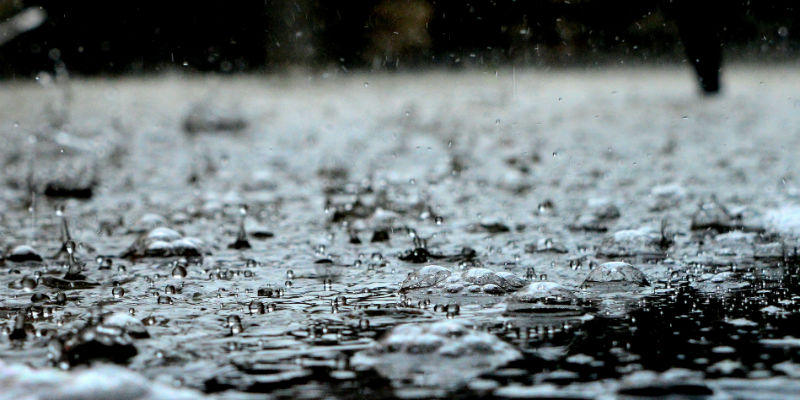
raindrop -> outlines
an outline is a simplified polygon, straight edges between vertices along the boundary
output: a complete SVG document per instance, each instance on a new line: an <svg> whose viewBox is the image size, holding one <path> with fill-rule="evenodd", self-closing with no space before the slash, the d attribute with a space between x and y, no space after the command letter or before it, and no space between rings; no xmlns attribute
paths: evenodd
<svg viewBox="0 0 800 400"><path fill-rule="evenodd" d="M226 318L226 325L227 327L231 327L235 324L241 324L241 318L237 315L231 315Z"/></svg>
<svg viewBox="0 0 800 400"><path fill-rule="evenodd" d="M68 256L68 270L64 278L66 280L82 280L86 278L81 273L83 265L75 259L75 252L76 246L75 242L71 240L67 240L64 244L64 248Z"/></svg>
<svg viewBox="0 0 800 400"><path fill-rule="evenodd" d="M445 310L448 315L448 317L458 315L460 314L460 307L458 304L452 303L447 305Z"/></svg>
<svg viewBox="0 0 800 400"><path fill-rule="evenodd" d="M254 301L249 302L248 309L251 315L252 314L264 314L265 312L265 307L263 303L259 301Z"/></svg>
<svg viewBox="0 0 800 400"><path fill-rule="evenodd" d="M187 271L185 267L181 265L178 265L173 268L171 274L173 278L181 279L186 277L187 275Z"/></svg>
<svg viewBox="0 0 800 400"><path fill-rule="evenodd" d="M120 298L124 296L125 292L124 288L117 286L112 289L112 293L113 297L118 298Z"/></svg>
<svg viewBox="0 0 800 400"><path fill-rule="evenodd" d="M245 219L247 215L248 209L247 205L241 204L239 208L239 216L240 214L239 227L237 237L235 242L229 245L228 247L234 249L250 249L251 245L247 239L247 234L245 230Z"/></svg>

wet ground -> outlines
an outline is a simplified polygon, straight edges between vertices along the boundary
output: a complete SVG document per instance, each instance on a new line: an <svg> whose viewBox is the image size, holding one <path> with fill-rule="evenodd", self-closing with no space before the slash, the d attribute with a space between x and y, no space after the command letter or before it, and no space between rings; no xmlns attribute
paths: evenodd
<svg viewBox="0 0 800 400"><path fill-rule="evenodd" d="M726 92L717 98L698 97L688 69L622 69L606 71L516 71L345 76L187 77L58 81L42 75L37 83L5 83L0 91L0 161L3 165L0 224L0 317L4 328L0 337L0 398L106 397L169 398L268 396L278 398L403 398L452 397L637 398L674 395L701 398L795 398L800 391L800 186L796 160L800 142L800 70L795 67L733 67L725 72Z"/></svg>

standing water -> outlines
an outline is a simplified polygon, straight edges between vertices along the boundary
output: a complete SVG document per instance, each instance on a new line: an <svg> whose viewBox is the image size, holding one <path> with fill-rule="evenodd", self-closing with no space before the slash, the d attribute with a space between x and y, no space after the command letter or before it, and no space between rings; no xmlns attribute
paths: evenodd
<svg viewBox="0 0 800 400"><path fill-rule="evenodd" d="M242 397L263 393L276 398L405 398L454 397L638 398L661 397L794 399L800 391L800 190L796 175L796 149L800 149L797 70L732 68L726 97L698 100L683 73L673 69L554 73L517 71L411 76L313 77L307 80L256 77L235 79L170 77L72 81L69 102L53 107L52 90L22 83L0 93L0 158L4 166L0 222L0 321L0 398L101 397L152 398Z"/></svg>

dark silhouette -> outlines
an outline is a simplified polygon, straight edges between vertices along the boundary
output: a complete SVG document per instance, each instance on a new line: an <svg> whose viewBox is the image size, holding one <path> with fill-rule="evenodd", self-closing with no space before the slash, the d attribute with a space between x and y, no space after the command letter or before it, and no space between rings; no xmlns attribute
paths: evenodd
<svg viewBox="0 0 800 400"><path fill-rule="evenodd" d="M667 2L665 8L667 13L674 15L677 22L680 38L685 48L687 60L692 64L698 77L700 88L707 94L714 94L720 91L720 72L722 60L722 45L721 34L725 21L724 4L719 0L673 0Z"/></svg>
<svg viewBox="0 0 800 400"><path fill-rule="evenodd" d="M283 70L293 65L327 69L336 68L405 69L419 67L445 67L521 65L556 66L612 64L627 60L648 62L681 60L680 43L684 46L686 60L694 67L704 93L719 92L723 43L741 54L787 59L800 48L797 34L788 28L800 15L800 7L794 7L793 0L738 1L704 0L593 0L570 2L559 0L478 0L466 2L457 0L277 0L230 2L214 0L202 4L186 0L164 1L146 0L114 2L95 0L28 0L22 1L0 0L0 22L39 6L48 16L40 26L23 31L18 24L6 24L6 40L0 47L0 77L32 77L40 71L53 71L56 65L65 65L70 72L80 74L106 74L137 73L175 69L229 73L258 70Z"/></svg>

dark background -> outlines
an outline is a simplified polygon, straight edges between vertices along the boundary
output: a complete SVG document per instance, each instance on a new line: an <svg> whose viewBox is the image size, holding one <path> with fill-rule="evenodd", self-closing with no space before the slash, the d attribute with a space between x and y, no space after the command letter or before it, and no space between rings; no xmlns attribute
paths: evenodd
<svg viewBox="0 0 800 400"><path fill-rule="evenodd" d="M108 74L154 72L174 69L222 72L285 70L289 65L322 69L401 69L423 67L501 66L506 65L571 66L679 62L685 59L677 27L678 19L690 17L690 25L718 23L726 59L765 60L791 60L800 50L800 35L792 28L800 13L793 0L740 1L638 0L363 0L169 1L25 0L0 0L2 20L27 7L41 6L49 16L40 27L20 35L0 48L0 77L23 78L54 69L55 64L61 61L72 74ZM712 9L708 14L696 14L696 7Z"/></svg>

